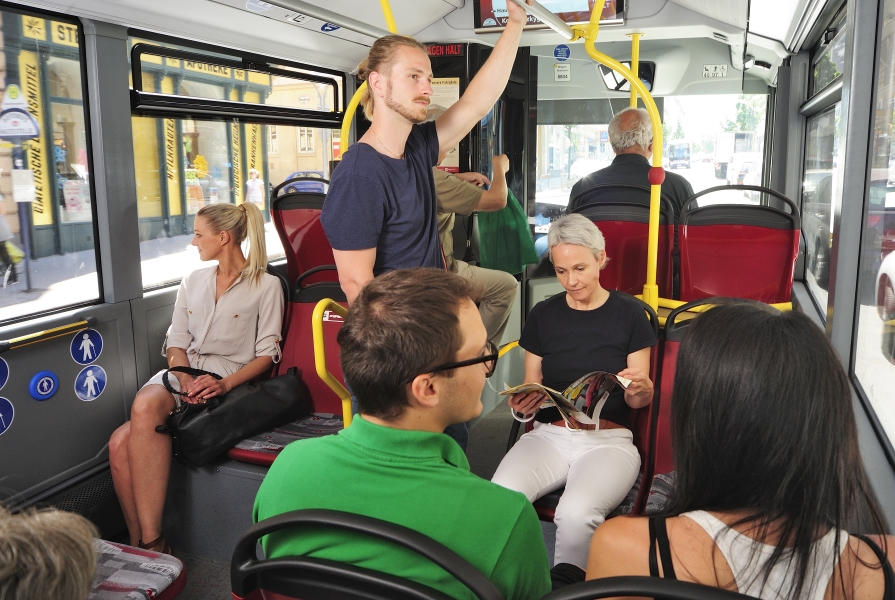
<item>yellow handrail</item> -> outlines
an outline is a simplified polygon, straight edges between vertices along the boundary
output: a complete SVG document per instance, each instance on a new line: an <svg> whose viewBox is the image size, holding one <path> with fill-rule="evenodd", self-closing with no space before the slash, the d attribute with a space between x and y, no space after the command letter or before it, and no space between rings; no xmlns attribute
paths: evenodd
<svg viewBox="0 0 895 600"><path fill-rule="evenodd" d="M662 171L662 132L661 121L657 107L650 93L637 75L616 60L596 50L595 43L599 27L599 16L597 9L601 4L596 2L589 24L583 28L575 28L580 37L585 38L585 50L592 59L599 63L607 66L618 72L628 80L631 86L632 92L636 91L642 99L649 114L653 132L653 167L650 173L651 186L650 201L649 235L646 280L643 291L643 300L655 309L658 308L659 293L656 283L656 268L658 252L658 244L661 180L653 184L654 173L661 174L664 180L664 171Z"/></svg>
<svg viewBox="0 0 895 600"><path fill-rule="evenodd" d="M88 318L77 322L61 326L6 340L0 341L0 353L64 336L76 331L82 330L94 323L95 319L89 316Z"/></svg>
<svg viewBox="0 0 895 600"><path fill-rule="evenodd" d="M367 88L367 83L363 82L358 88L352 97L346 109L342 126L340 130L340 153L343 154L348 148L348 141L350 134L350 129L358 106ZM392 34L397 34L397 27L390 7L389 0L380 0L386 23L388 29Z"/></svg>
<svg viewBox="0 0 895 600"><path fill-rule="evenodd" d="M323 299L317 303L312 315L312 333L314 350L315 366L317 374L320 378L341 400L344 424L346 428L351 424L352 418L351 396L347 390L327 369L323 326L324 314L328 309L344 318L347 314L348 310L331 299Z"/></svg>
<svg viewBox="0 0 895 600"><path fill-rule="evenodd" d="M627 36L632 38L632 50L631 71L639 77L639 63L640 37L644 34L640 33L632 33ZM636 88L632 85L630 88L630 105L633 109L637 107L637 93Z"/></svg>
<svg viewBox="0 0 895 600"><path fill-rule="evenodd" d="M498 358L501 358L511 350L519 346L518 341L513 341L501 347L498 352Z"/></svg>

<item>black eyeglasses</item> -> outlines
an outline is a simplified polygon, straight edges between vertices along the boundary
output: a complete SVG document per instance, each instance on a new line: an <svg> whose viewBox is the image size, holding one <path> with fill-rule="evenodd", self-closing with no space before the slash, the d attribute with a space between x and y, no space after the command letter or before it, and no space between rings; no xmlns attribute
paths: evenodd
<svg viewBox="0 0 895 600"><path fill-rule="evenodd" d="M491 376L494 372L498 358L498 349L496 345L489 341L486 346L486 354L479 357L462 361L441 365L426 371L431 373L459 368L476 364L485 363L486 371L486 378Z"/></svg>

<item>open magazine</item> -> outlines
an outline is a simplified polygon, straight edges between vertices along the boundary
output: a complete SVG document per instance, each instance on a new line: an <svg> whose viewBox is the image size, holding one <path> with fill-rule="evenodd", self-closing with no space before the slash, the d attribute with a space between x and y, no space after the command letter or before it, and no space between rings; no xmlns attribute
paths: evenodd
<svg viewBox="0 0 895 600"><path fill-rule="evenodd" d="M568 427L575 430L599 428L598 422L600 413L615 385L620 385L624 390L631 384L631 380L603 371L594 371L583 376L566 388L562 393L538 383L526 383L506 389L499 394L508 396L518 393L525 393L536 391L545 394L546 398L539 408L555 407Z"/></svg>

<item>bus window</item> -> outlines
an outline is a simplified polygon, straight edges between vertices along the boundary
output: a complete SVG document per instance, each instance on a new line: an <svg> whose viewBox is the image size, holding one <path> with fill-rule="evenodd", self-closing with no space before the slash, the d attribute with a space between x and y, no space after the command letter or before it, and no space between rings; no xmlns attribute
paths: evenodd
<svg viewBox="0 0 895 600"><path fill-rule="evenodd" d="M0 259L0 323L47 311L98 300L100 295L96 267L93 196L90 178L83 81L81 75L81 31L77 21L1 10L4 92L0 92L0 148Z"/></svg>
<svg viewBox="0 0 895 600"><path fill-rule="evenodd" d="M190 245L195 214L207 204L254 202L265 213L267 257L272 260L285 256L281 242L269 217L269 198L272 188L290 178L301 176L328 177L330 161L338 156L339 132L323 128L270 125L223 120L200 120L133 116L133 122L143 286L150 288L176 283L187 273L202 266L195 248ZM294 77L241 70L147 54L141 57L142 91L190 97L253 103L311 110L332 111L335 97L334 88L330 85L300 79L303 71L283 68L295 73ZM132 38L132 44L146 41Z"/></svg>
<svg viewBox="0 0 895 600"><path fill-rule="evenodd" d="M895 383L895 132L892 127L895 115L895 75L890 66L895 57L895 33L891 28L883 27L879 44L880 51L876 76L876 108L871 136L871 144L868 195L861 250L861 258L858 285L858 308L854 364L855 376L887 436L891 439L895 438L895 405L892 394ZM895 0L885 0L882 21L889 24L895 17Z"/></svg>
<svg viewBox="0 0 895 600"><path fill-rule="evenodd" d="M665 143L664 166L687 178L695 192L727 183L761 185L767 95L743 95L677 96L657 99L664 104L663 138ZM536 237L544 234L549 227L549 222L565 211L571 188L580 178L609 165L615 156L609 141L608 124L618 106L605 100L571 101L547 101L538 102L538 122L536 200L530 216L534 218ZM759 198L738 192L711 194L707 202L757 202ZM584 108L577 112L566 109L562 102L576 102ZM589 114L594 122L579 122Z"/></svg>

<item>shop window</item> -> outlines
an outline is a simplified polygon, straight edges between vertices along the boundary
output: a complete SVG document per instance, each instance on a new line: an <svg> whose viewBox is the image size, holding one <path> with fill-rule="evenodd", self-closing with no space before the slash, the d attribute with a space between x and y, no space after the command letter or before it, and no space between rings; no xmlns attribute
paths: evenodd
<svg viewBox="0 0 895 600"><path fill-rule="evenodd" d="M93 225L94 213L84 103L80 26L66 17L51 17L9 10L0 10L2 25L0 76L5 82L0 109L0 324L38 313L96 301L100 298Z"/></svg>
<svg viewBox="0 0 895 600"><path fill-rule="evenodd" d="M886 437L891 440L895 435L895 397L892 392L895 387L895 129L895 32L891 27L883 26L878 47L875 88L874 123L871 133L871 144L869 178L858 282L858 299L856 337L853 363L855 376ZM882 22L887 24L895 21L895 0L884 0Z"/></svg>
<svg viewBox="0 0 895 600"><path fill-rule="evenodd" d="M176 283L189 271L204 266L191 242L195 215L206 204L254 202L264 213L268 260L284 257L283 247L270 219L269 208L271 189L288 178L304 175L327 177L338 132L329 128L338 126L344 74L329 71L318 73L293 66L267 65L269 72L236 68L233 56L205 51L197 58L193 49L131 38L131 58L135 57L134 45L178 56L141 55L140 92L148 98L147 108L137 108L133 122L143 287L152 288ZM188 98L205 97L203 118L194 120L174 114L153 115L152 97L161 94ZM321 127L253 122L268 117L278 120L305 118L330 125ZM233 110L246 117L233 120Z"/></svg>

